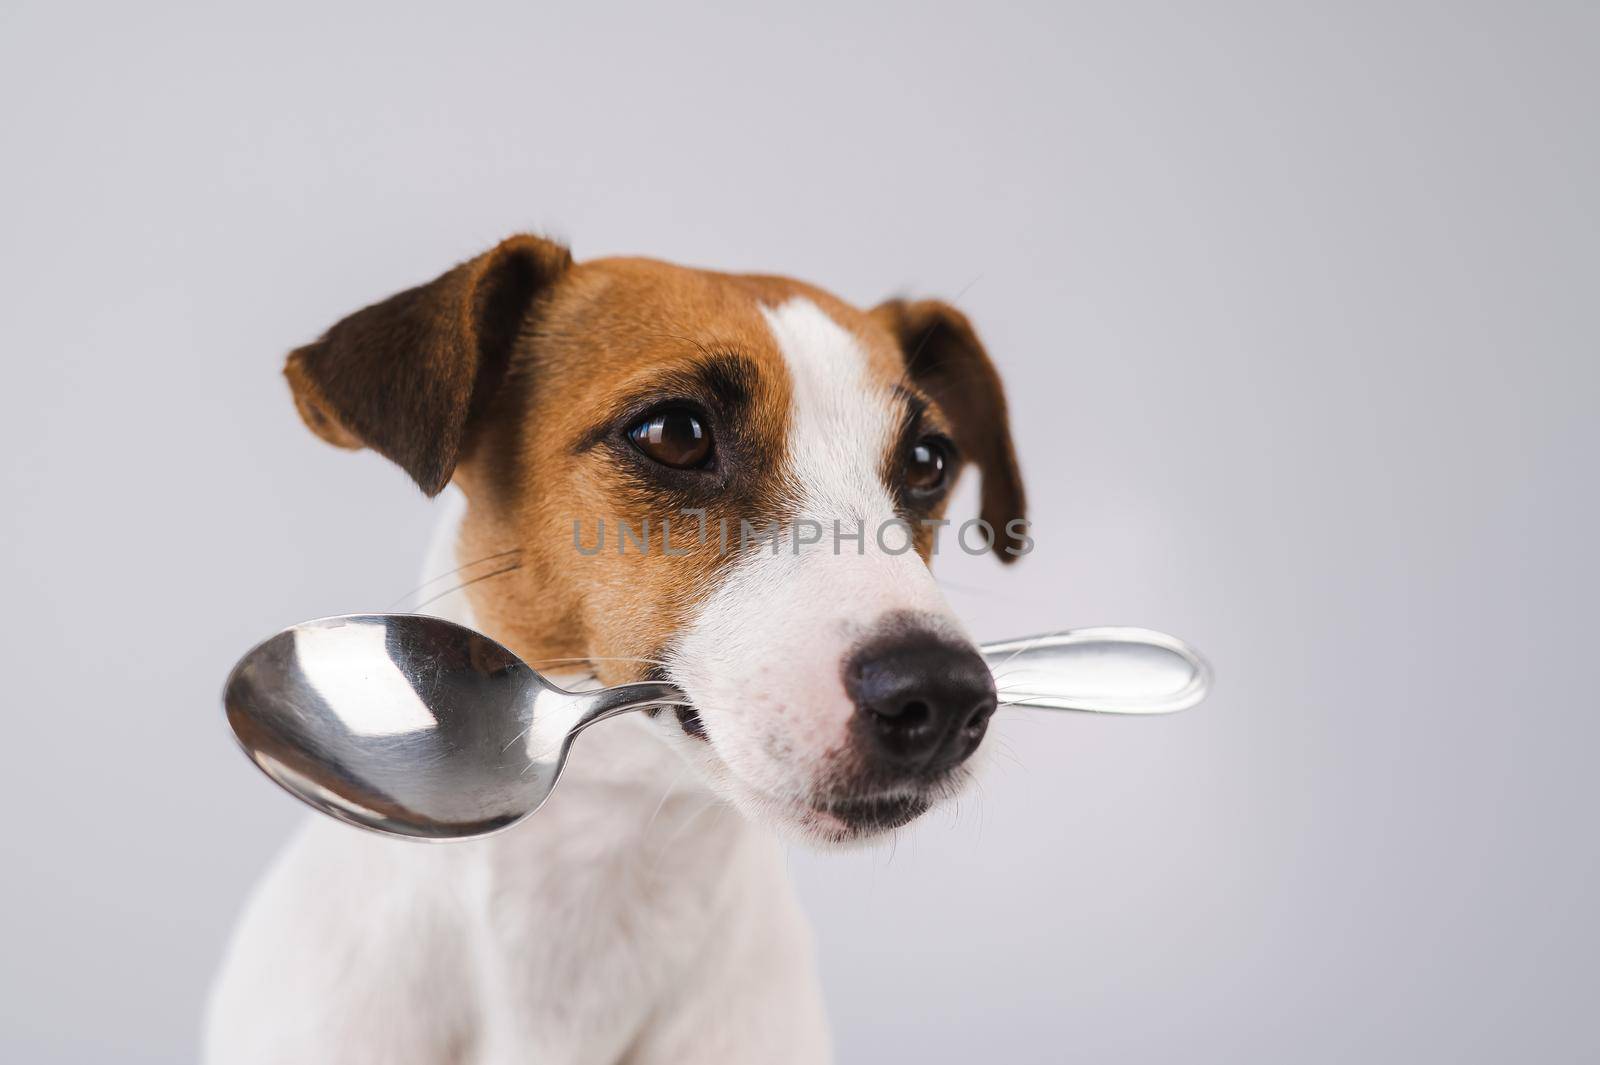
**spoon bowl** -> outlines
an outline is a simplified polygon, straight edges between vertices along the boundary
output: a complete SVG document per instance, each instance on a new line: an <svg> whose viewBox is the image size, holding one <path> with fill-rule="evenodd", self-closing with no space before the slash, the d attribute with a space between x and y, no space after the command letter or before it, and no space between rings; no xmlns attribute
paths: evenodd
<svg viewBox="0 0 1600 1065"><path fill-rule="evenodd" d="M555 785L573 738L587 725L619 712L682 697L669 684L631 684L588 693L569 692L552 684L500 644L464 626L424 615L376 614L324 618L294 626L258 645L237 664L226 685L224 699L230 726L249 757L267 776L318 810L342 821L388 834L426 840L468 839L501 830L537 809Z"/></svg>
<svg viewBox="0 0 1600 1065"><path fill-rule="evenodd" d="M308 805L341 821L392 836L433 841L471 839L503 830L538 810L556 784L574 737L594 722L634 709L685 703L685 695L671 684L648 682L577 692L557 687L500 644L471 629L440 618L408 614L358 614L312 620L289 628L254 647L237 663L224 688L224 703L231 728L246 754L267 776ZM1166 713L1189 708L1205 697L1211 674L1203 659L1174 637L1144 629L1105 628L1078 630L980 647L994 672L1002 705L1129 714Z"/></svg>

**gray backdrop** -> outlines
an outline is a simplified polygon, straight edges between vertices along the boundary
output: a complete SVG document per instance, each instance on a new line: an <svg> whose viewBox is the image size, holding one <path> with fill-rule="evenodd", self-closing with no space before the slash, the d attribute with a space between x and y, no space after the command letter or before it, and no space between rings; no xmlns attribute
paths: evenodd
<svg viewBox="0 0 1600 1065"><path fill-rule="evenodd" d="M579 4L83 8L9 2L0 15L3 562L4 746L0 1057L13 1062L177 1062L192 1058L201 997L244 892L302 813L233 750L216 699L226 668L256 637L310 615L385 607L413 586L431 506L378 457L335 453L301 428L277 374L283 354L347 313L527 227L570 239L579 257L619 252L794 274L866 303L898 291L959 297L1009 380L1040 548L1016 569L950 555L939 573L981 637L1096 623L1143 623L1185 635L1213 657L1220 683L1202 710L1167 721L1011 714L997 729L1004 756L977 792L878 851L791 857L819 942L842 1061L1572 1061L1600 1053L1593 1017L1595 651L1587 629L1596 582L1596 8L1586 4L796 5L643 11Z"/></svg>

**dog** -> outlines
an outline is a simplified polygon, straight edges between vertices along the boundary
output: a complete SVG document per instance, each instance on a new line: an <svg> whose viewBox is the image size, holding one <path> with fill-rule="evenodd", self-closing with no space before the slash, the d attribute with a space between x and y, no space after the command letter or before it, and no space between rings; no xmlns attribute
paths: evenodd
<svg viewBox="0 0 1600 1065"><path fill-rule="evenodd" d="M724 274L631 257L578 262L557 242L521 234L421 285L354 313L288 357L285 374L305 425L334 446L377 450L431 495L459 489L459 503L431 558L431 576L460 568L465 603L443 614L493 636L537 668L587 669L601 683L670 679L686 703L597 725L575 749L561 786L534 818L492 838L441 846L395 841L318 818L297 835L255 891L228 949L208 1007L203 1050L210 1065L818 1063L831 1053L810 936L784 870L783 839L833 846L883 837L957 791L971 775L997 695L990 672L940 594L928 568L958 472L979 470L981 525L1002 562L1026 553L1024 495L999 376L965 316L942 301L891 300L864 312L809 284L774 276Z"/></svg>

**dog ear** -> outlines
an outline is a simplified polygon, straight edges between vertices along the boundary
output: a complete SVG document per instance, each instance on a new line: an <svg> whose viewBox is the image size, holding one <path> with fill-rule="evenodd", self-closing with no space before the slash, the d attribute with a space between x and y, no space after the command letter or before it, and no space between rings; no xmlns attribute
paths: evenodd
<svg viewBox="0 0 1600 1065"><path fill-rule="evenodd" d="M1011 524L1025 518L1025 496L1009 425L1006 402L998 373L966 317L952 306L936 300L890 300L873 309L872 316L891 331L904 353L907 376L929 395L950 420L957 447L982 470L980 516L994 532L993 549L1002 562L1013 562L1031 546L1023 526Z"/></svg>
<svg viewBox="0 0 1600 1065"><path fill-rule="evenodd" d="M527 313L538 295L571 265L571 254L563 246L522 234L428 282L358 311L334 325L320 340L291 352L284 370L303 421L324 440L344 448L370 447L400 465L430 497L449 483L475 418L482 413L500 386Z"/></svg>

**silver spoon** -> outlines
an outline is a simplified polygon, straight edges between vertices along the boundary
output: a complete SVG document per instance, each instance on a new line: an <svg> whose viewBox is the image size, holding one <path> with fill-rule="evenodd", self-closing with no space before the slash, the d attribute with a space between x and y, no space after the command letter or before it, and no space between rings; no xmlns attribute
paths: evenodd
<svg viewBox="0 0 1600 1065"><path fill-rule="evenodd" d="M684 693L667 683L636 683L577 693L557 687L500 644L464 626L426 615L372 614L323 618L296 625L257 645L238 662L223 692L228 721L245 752L262 771L297 798L341 821L394 836L432 841L476 838L504 829L536 811L556 784L574 736L596 721L648 706L683 705ZM1095 628L985 645L979 648L995 672L1002 705L1129 714L1158 714L1187 709L1205 698L1211 671L1198 654L1173 637L1139 628Z"/></svg>

